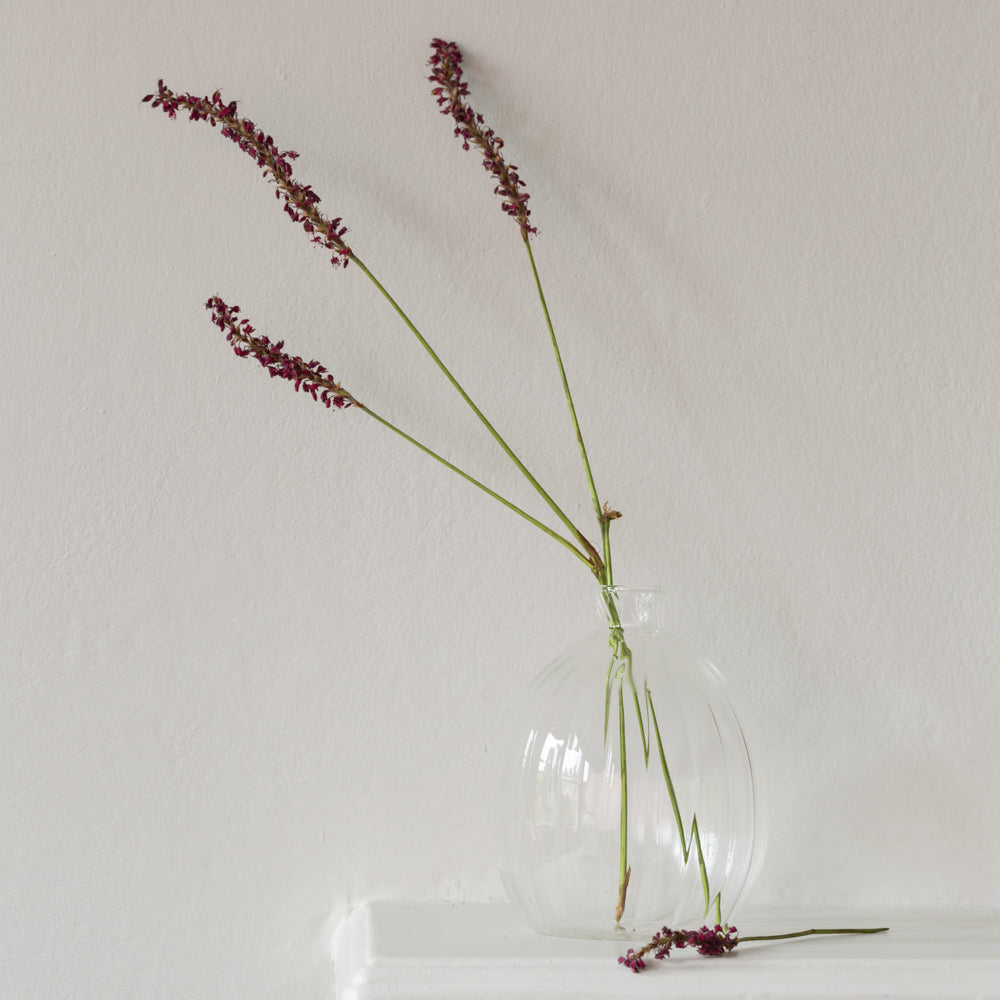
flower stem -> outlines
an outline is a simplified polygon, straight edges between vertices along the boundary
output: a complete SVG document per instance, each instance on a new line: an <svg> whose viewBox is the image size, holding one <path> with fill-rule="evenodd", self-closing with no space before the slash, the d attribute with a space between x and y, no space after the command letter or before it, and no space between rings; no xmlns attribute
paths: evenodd
<svg viewBox="0 0 1000 1000"><path fill-rule="evenodd" d="M605 746L607 742L612 687L616 678L618 682L620 778L619 878L618 897L615 914L616 925L620 923L625 908L627 891L631 873L627 858L628 848L628 815L626 734L623 689L622 685L627 677L633 691L633 698L637 697L631 671L631 651L625 640L619 613L612 593L605 587L602 592L609 619L611 656L605 685L604 738ZM643 743L646 750L645 735L643 731Z"/></svg>
<svg viewBox="0 0 1000 1000"><path fill-rule="evenodd" d="M327 369L317 361L306 362L284 350L284 341L272 343L268 337L258 335L247 319L241 318L239 306L229 306L218 296L212 296L205 305L213 314L213 323L225 332L228 340L238 357L253 357L266 368L272 376L278 376L293 382L297 391L301 390L327 407L360 409L373 419L490 496L562 544L587 565L591 566L591 559L568 540L517 506L435 452L365 405L333 378Z"/></svg>
<svg viewBox="0 0 1000 1000"><path fill-rule="evenodd" d="M875 934L889 931L889 927L877 927L873 928L815 928L794 932L769 935L739 935L739 942L780 940L805 937L815 935Z"/></svg>
<svg viewBox="0 0 1000 1000"><path fill-rule="evenodd" d="M602 512L599 516L601 532L604 569L603 582L605 586L613 586L613 571L611 558L610 537L610 526L612 518L607 516Z"/></svg>
<svg viewBox="0 0 1000 1000"><path fill-rule="evenodd" d="M383 426L392 431L411 444L496 500L560 543L585 564L591 566L591 559L564 537L484 484L378 414L362 403L355 401L354 405Z"/></svg>
<svg viewBox="0 0 1000 1000"><path fill-rule="evenodd" d="M660 763L674 818L680 839L684 865L688 863L693 845L697 855L706 915L712 904L711 890L696 815L692 815L690 837L685 836L684 825L671 775L666 758L651 692L647 687L645 691L647 706L656 740ZM714 898L716 923L721 923L721 896L718 892Z"/></svg>
<svg viewBox="0 0 1000 1000"><path fill-rule="evenodd" d="M563 389L580 452L595 513L600 522L602 515L601 506L570 389L553 325L550 315L529 239L525 237L523 241L527 251L535 283L558 368ZM610 585L610 581L605 581L606 585Z"/></svg>
<svg viewBox="0 0 1000 1000"><path fill-rule="evenodd" d="M691 816L690 837L686 832L666 756L650 689L644 684L644 695L641 704L633 672L633 654L626 641L618 609L611 591L604 587L603 598L609 618L611 655L605 683L604 738L606 744L607 740L611 698L614 681L618 682L621 789L620 854L619 872L619 899L616 922L620 922L630 870L627 864L627 763L625 749L622 687L627 682L630 688L644 756L644 765L648 769L652 741L655 736L660 765L679 837L684 865L688 864L693 850L697 857L706 917L713 905L715 922L721 924L721 893L712 893L696 814ZM643 716L643 703L646 711L645 722Z"/></svg>
<svg viewBox="0 0 1000 1000"><path fill-rule="evenodd" d="M508 457L577 541L587 554L586 560L599 578L604 567L599 553L530 472L471 398L464 388L446 366L402 308L375 276L357 256L352 255L351 259L374 285L402 320L440 370Z"/></svg>
<svg viewBox="0 0 1000 1000"><path fill-rule="evenodd" d="M718 923L714 928L703 927L699 930L671 930L668 926L655 933L650 941L638 949L629 948L625 955L619 957L617 962L637 974L646 968L645 956L653 951L655 959L663 959L669 956L673 948L684 949L689 947L706 956L724 956L741 944L750 941L767 941L797 938L814 935L871 934L888 931L889 927L866 928L812 929L781 934L745 936L739 935L735 927Z"/></svg>
<svg viewBox="0 0 1000 1000"><path fill-rule="evenodd" d="M624 703L622 688L622 679L619 679L618 701L619 715L620 771L620 852L619 875L619 895L616 910L616 924L619 923L624 912L626 896L630 874L630 869L627 863L627 849L628 807L626 759L626 737Z"/></svg>

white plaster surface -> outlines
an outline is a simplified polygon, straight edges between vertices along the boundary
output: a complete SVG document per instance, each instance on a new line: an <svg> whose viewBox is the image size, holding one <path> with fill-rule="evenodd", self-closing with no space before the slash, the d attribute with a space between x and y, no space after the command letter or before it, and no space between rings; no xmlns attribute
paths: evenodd
<svg viewBox="0 0 1000 1000"><path fill-rule="evenodd" d="M336 1000L439 1000L475 997L479 1000L618 1000L622 997L669 997L673 1000L808 1000L836 997L840 1000L1000 1000L1000 920L982 918L941 921L939 913L893 912L881 906L877 914L854 908L813 912L816 921L803 925L801 914L753 909L739 920L741 935L796 933L814 926L888 928L875 934L817 935L794 939L741 942L730 955L708 959L689 949L674 949L665 961L649 957L640 979L616 962L631 945L638 949L647 942L574 940L537 934L526 928L509 903L383 902L359 905L335 934L335 954L338 970Z"/></svg>
<svg viewBox="0 0 1000 1000"><path fill-rule="evenodd" d="M997 914L999 906L1000 458L1000 4L985 2L324 2L173 4L0 2L3 92L0 428L0 992L5 999L315 1000L331 996L331 934L356 904L386 898L482 901L501 896L490 844L495 722L533 673L590 621L591 579L564 550L355 411L330 413L233 357L201 306L214 293L240 304L259 330L324 363L360 398L539 516L545 513L356 267L336 272L287 220L249 160L205 126L171 121L139 102L161 76L176 89L233 97L285 147L299 150L297 173L350 228L349 239L568 512L589 525L588 499L522 246L474 155L462 153L425 82L429 38L439 34L463 45L472 97L525 177L540 234L534 246L602 495L626 515L615 526L617 581L663 585L677 626L714 660L741 696L768 766L773 804L770 853L758 883L757 904Z"/></svg>

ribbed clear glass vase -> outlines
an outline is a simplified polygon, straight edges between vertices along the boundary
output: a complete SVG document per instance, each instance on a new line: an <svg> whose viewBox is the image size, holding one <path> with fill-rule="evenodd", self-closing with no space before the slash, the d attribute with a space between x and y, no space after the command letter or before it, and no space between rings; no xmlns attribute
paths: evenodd
<svg viewBox="0 0 1000 1000"><path fill-rule="evenodd" d="M621 938L647 936L664 925L679 929L726 922L759 868L765 837L759 780L743 732L718 671L663 627L664 597L659 589L602 588L597 599L602 627L571 647L538 676L510 721L502 748L501 805L501 874L510 899L531 925L541 932L574 937Z"/></svg>

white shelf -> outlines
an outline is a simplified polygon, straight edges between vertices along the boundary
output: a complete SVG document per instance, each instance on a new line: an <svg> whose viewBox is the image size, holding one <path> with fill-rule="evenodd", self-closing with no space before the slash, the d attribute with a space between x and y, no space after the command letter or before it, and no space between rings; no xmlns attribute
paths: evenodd
<svg viewBox="0 0 1000 1000"><path fill-rule="evenodd" d="M949 915L846 913L796 915L786 911L747 913L736 923L747 934L779 933L815 926L891 926L888 934L807 938L741 945L727 957L707 958L681 951L662 961L651 961L639 976L616 964L628 943L571 940L540 935L523 926L507 903L415 903L377 902L358 907L335 935L336 1000L500 1000L618 1000L623 997L696 998L759 1000L766 998L878 1000L901 998L1000 1000L1000 919L962 920Z"/></svg>

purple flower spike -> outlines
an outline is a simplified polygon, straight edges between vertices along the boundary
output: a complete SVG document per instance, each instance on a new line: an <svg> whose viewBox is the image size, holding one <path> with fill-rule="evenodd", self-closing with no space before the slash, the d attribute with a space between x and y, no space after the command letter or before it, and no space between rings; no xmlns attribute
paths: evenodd
<svg viewBox="0 0 1000 1000"><path fill-rule="evenodd" d="M696 931L674 930L666 927L655 933L649 943L636 950L629 948L625 955L618 958L618 963L637 973L646 968L643 956L652 951L655 959L663 959L669 956L672 948L693 948L700 954L706 956L721 956L733 950L739 942L736 928L717 925L710 930L706 925Z"/></svg>
<svg viewBox="0 0 1000 1000"><path fill-rule="evenodd" d="M152 102L152 107L159 107L171 118L176 118L178 110L188 111L191 121L207 121L214 127L221 122L221 134L232 141L256 162L266 176L277 184L276 196L284 199L284 210L294 222L301 224L314 243L334 252L330 262L336 266L346 266L353 254L342 238L347 231L339 217L329 221L316 207L321 199L309 185L301 185L293 179L291 161L299 156L295 151L279 151L272 138L261 130L249 119L238 117L236 102L225 103L218 90L210 97L199 98L189 94L176 95L159 80L157 93L146 95L142 102Z"/></svg>
<svg viewBox="0 0 1000 1000"><path fill-rule="evenodd" d="M462 78L462 54L456 43L435 39L431 42L433 53L428 64L434 70L428 80L436 85L431 89L443 114L452 116L456 124L454 134L462 139L463 148L469 151L471 142L483 152L483 166L498 182L493 192L503 197L502 210L516 220L525 241L538 230L529 223L528 195L514 165L506 165L500 151L505 143L489 128L485 127L483 117L472 110L466 102L468 87Z"/></svg>
<svg viewBox="0 0 1000 1000"><path fill-rule="evenodd" d="M645 963L642 957L630 948L625 955L618 958L618 963L630 969L637 974L645 968Z"/></svg>
<svg viewBox="0 0 1000 1000"><path fill-rule="evenodd" d="M302 390L329 408L346 408L352 405L364 406L334 381L325 367L315 361L304 362L302 358L286 354L283 341L273 343L265 336L258 336L248 320L239 318L240 307L228 305L216 295L209 299L205 306L213 313L212 322L224 331L236 355L240 357L254 356L272 377L280 377L293 382L296 391Z"/></svg>
<svg viewBox="0 0 1000 1000"><path fill-rule="evenodd" d="M688 945L695 948L699 954L707 956L715 956L722 955L732 950L737 945L736 928L725 928L718 925L711 929L704 926L697 932L688 932L689 938Z"/></svg>

